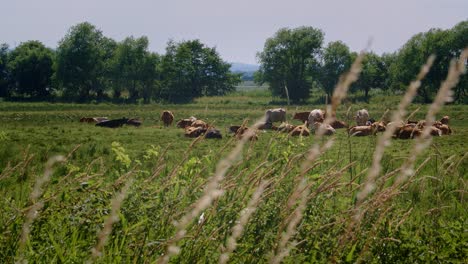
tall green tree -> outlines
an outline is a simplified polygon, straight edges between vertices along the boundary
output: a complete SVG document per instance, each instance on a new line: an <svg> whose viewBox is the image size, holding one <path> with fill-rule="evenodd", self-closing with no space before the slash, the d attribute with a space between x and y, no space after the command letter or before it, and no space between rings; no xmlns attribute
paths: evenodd
<svg viewBox="0 0 468 264"><path fill-rule="evenodd" d="M14 84L15 94L37 98L45 98L51 94L51 79L53 72L53 53L51 49L47 48L39 41L28 41L21 44L12 51L9 57L8 63L8 67L11 73L11 78Z"/></svg>
<svg viewBox="0 0 468 264"><path fill-rule="evenodd" d="M467 22L465 21L460 23L450 30L432 29L426 32L417 34L410 39L398 52L395 62L391 67L392 86L396 89L404 89L410 81L415 78L420 68L431 54L436 54L436 59L431 69L418 90L418 94L424 103L430 102L440 86L442 82L447 76L450 60L459 56L460 52L466 47L467 39L466 34L468 33ZM462 77L462 80L455 89L456 93L456 99L461 100L463 94L466 94L466 77Z"/></svg>
<svg viewBox="0 0 468 264"><path fill-rule="evenodd" d="M119 98L123 90L127 90L129 94L129 99L133 101L141 97L143 98L145 102L149 102L155 88L154 82L156 81L156 69L159 57L155 54L151 54L148 50L148 45L149 43L147 37L136 38L128 37L118 44L110 64L113 82L113 93L115 98Z"/></svg>
<svg viewBox="0 0 468 264"><path fill-rule="evenodd" d="M344 73L349 70L352 62L352 58L351 53L347 45L340 41L330 42L324 50L321 59L322 64L320 70L319 79L323 89L327 95L331 98L335 87L339 80L340 76Z"/></svg>
<svg viewBox="0 0 468 264"><path fill-rule="evenodd" d="M372 52L368 52L364 57L362 64L362 71L359 78L356 83L356 84L360 90L364 91L366 101L370 100L369 99L369 91L373 88L383 88L386 84L386 75L388 70L384 60L379 56Z"/></svg>
<svg viewBox="0 0 468 264"><path fill-rule="evenodd" d="M106 85L106 70L107 62L112 56L114 43L111 39L105 38L100 30L96 29L96 27L88 22L84 22L73 26L66 35L59 43L57 50L56 78L63 91L65 96L75 98L79 100L89 100L94 93L98 98L104 96L104 92Z"/></svg>
<svg viewBox="0 0 468 264"><path fill-rule="evenodd" d="M0 45L0 97L8 97L10 92L10 81L9 72L7 67L9 50L9 46L5 43L4 43Z"/></svg>
<svg viewBox="0 0 468 264"><path fill-rule="evenodd" d="M240 82L240 74L234 74L229 71L230 65L221 59L215 48L211 48L207 47L198 40L192 40L179 43L170 41L166 49L166 53L163 57L161 64L162 86L160 91L160 95L163 99L174 102L185 102L190 101L197 97L203 96L222 95L235 89L235 85Z"/></svg>
<svg viewBox="0 0 468 264"><path fill-rule="evenodd" d="M324 36L321 30L310 27L298 27L300 28L290 29L284 28L279 30L274 36L266 40L263 51L257 54L260 64L259 72L256 76L257 81L268 83L273 95L286 99L286 88L288 92L290 99L295 102L306 100L310 95L310 91L312 83L312 73L316 71L319 65L318 60Z"/></svg>
<svg viewBox="0 0 468 264"><path fill-rule="evenodd" d="M451 44L450 49L452 53L450 54L455 58L459 57L464 48L468 48L468 20L466 20L461 22L456 25L450 30L451 38ZM468 74L463 74L460 78L458 85L454 89L454 101L468 104Z"/></svg>

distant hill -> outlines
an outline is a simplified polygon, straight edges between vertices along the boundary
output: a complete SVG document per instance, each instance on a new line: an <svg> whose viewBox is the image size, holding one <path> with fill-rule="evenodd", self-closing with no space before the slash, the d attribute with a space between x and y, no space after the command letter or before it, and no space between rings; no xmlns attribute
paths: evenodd
<svg viewBox="0 0 468 264"><path fill-rule="evenodd" d="M239 63L233 62L235 63L231 63L231 71L234 72L254 72L258 70L259 69L259 65L249 64L243 63Z"/></svg>

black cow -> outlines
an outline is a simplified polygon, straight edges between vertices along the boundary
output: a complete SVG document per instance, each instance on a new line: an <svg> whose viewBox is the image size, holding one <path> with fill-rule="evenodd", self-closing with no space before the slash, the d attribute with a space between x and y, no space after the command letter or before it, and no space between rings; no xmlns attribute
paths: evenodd
<svg viewBox="0 0 468 264"><path fill-rule="evenodd" d="M209 139L214 138L222 139L222 135L220 131L218 129L211 128L207 129L207 130L205 134L205 138Z"/></svg>
<svg viewBox="0 0 468 264"><path fill-rule="evenodd" d="M129 121L129 119L127 118L122 118L120 119L116 119L104 121L98 123L94 126L106 127L111 128L116 128L121 127Z"/></svg>

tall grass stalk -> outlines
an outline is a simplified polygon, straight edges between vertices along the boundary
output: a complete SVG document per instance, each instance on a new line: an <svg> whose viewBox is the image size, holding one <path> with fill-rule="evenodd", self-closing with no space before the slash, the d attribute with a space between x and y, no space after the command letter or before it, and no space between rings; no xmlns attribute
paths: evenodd
<svg viewBox="0 0 468 264"><path fill-rule="evenodd" d="M52 166L56 163L65 161L65 158L62 156L54 156L47 161L43 175L36 180L33 190L30 196L30 200L32 204L28 209L26 215L25 221L23 225L20 240L20 244L19 251L20 255L18 261L21 263L25 262L23 254L26 245L29 240L31 226L33 222L39 215L39 213L43 206L43 202L38 200L43 193L43 185L49 181L51 176L53 172Z"/></svg>
<svg viewBox="0 0 468 264"><path fill-rule="evenodd" d="M366 180L362 189L357 196L357 206L359 206L362 202L375 188L375 181L381 170L381 163L385 148L391 144L391 139L397 127L397 123L401 123L406 113L406 109L415 97L418 89L421 85L421 81L428 73L435 59L435 55L431 55L428 59L425 65L423 65L415 81L411 82L397 109L392 116L390 125L386 129L386 130L378 139L373 156L373 161L370 169L368 172Z"/></svg>
<svg viewBox="0 0 468 264"><path fill-rule="evenodd" d="M92 250L91 260L95 260L102 256L103 249L106 244L111 233L113 224L119 220L119 215L120 209L125 198L131 185L132 185L133 181L132 179L128 179L123 187L119 193L115 195L111 201L111 213L106 219L104 223L103 229L99 232L98 237L98 242ZM129 175L134 172L132 172L126 174ZM88 263L92 263L89 260Z"/></svg>
<svg viewBox="0 0 468 264"><path fill-rule="evenodd" d="M179 254L180 249L177 245L178 241L184 238L186 233L186 229L190 222L197 217L200 213L211 205L214 200L218 198L223 194L223 190L219 188L219 185L224 178L228 170L241 155L244 146L255 133L254 129L249 129L244 135L227 157L219 161L214 174L209 180L201 198L194 203L191 210L182 217L179 221L175 222L176 232L172 239L170 239L165 254L156 261L159 263L168 263L171 256ZM265 123L265 117L254 125L254 127L259 127L261 123Z"/></svg>
<svg viewBox="0 0 468 264"><path fill-rule="evenodd" d="M296 186L292 194L288 200L288 204L292 204L291 198L299 197L299 194L301 198L288 223L286 231L282 233L280 241L275 252L270 260L270 263L279 263L287 256L294 245L288 246L288 241L295 235L297 226L302 219L304 210L309 199L310 187L307 182L306 175L310 168L310 165L324 152L331 148L334 142L333 138L326 141L321 150L320 143L326 131L325 126L331 124L335 118L334 114L344 98L345 98L351 84L357 80L362 69L362 63L365 53L362 51L353 63L349 72L339 78L340 80L335 88L331 101L331 106L328 106L327 110L327 114L322 126L316 131L315 139L315 143L309 150L304 161L301 166L301 173L298 184Z"/></svg>
<svg viewBox="0 0 468 264"><path fill-rule="evenodd" d="M229 255L236 249L237 245L237 241L241 236L243 232L245 227L249 220L251 216L255 211L262 195L268 183L267 181L262 181L256 190L248 204L246 208L241 211L239 219L236 221L236 225L232 228L232 232L230 237L228 237L227 242L226 248L219 258L219 264L225 264L229 259Z"/></svg>
<svg viewBox="0 0 468 264"><path fill-rule="evenodd" d="M400 174L396 179L393 186L397 186L406 180L409 176L413 174L413 167L417 157L429 146L431 142L430 131L431 127L435 120L437 114L445 103L453 100L452 96L453 94L452 88L458 84L461 75L466 72L466 68L465 64L468 57L468 48L461 53L458 62L452 59L449 69L447 79L442 84L433 102L429 108L426 117L426 126L423 130L420 137L417 138L410 156L406 162L402 165Z"/></svg>

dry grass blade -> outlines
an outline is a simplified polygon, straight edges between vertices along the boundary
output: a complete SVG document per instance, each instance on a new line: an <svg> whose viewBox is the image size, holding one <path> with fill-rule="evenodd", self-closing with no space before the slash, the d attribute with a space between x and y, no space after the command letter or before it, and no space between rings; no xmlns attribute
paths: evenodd
<svg viewBox="0 0 468 264"><path fill-rule="evenodd" d="M227 157L219 161L216 167L216 170L214 174L209 180L207 185L201 198L196 201L192 207L193 209L184 215L179 221L175 222L176 232L174 236L170 241L167 247L166 253L157 260L158 263L168 263L171 256L176 255L180 252L180 248L177 246L177 242L181 240L186 234L186 228L192 220L196 218L200 213L211 205L213 201L223 194L223 190L219 188L219 184L224 178L228 170L242 154L242 150L244 146L255 133L254 128L246 131L244 135ZM266 121L264 117L253 126L256 128Z"/></svg>
<svg viewBox="0 0 468 264"><path fill-rule="evenodd" d="M232 228L232 232L231 236L227 240L227 246L225 252L223 252L219 259L219 263L222 264L226 263L229 259L229 255L236 249L237 245L237 241L243 233L245 227L251 216L255 211L257 206L264 191L264 190L269 183L270 182L264 181L260 183L260 184L253 195L246 208L240 213L240 218L236 221L236 225Z"/></svg>
<svg viewBox="0 0 468 264"><path fill-rule="evenodd" d="M461 53L458 62L452 61L451 62L447 78L441 85L434 101L430 106L426 118L426 126L423 130L420 137L416 139L412 154L402 166L400 175L397 178L394 183L394 187L398 186L414 173L413 168L415 162L420 153L429 146L431 142L430 131L431 127L435 120L435 117L445 103L452 101L452 88L456 86L462 74L466 72L465 63L468 57L468 48Z"/></svg>
<svg viewBox="0 0 468 264"><path fill-rule="evenodd" d="M397 109L393 114L391 120L391 124L387 128L383 135L379 137L373 156L373 160L371 168L368 172L366 180L363 189L359 193L357 197L357 205L359 206L362 202L375 188L375 181L381 170L381 163L384 152L386 146L390 145L390 141L396 129L396 123L401 122L406 113L406 109L412 101L416 95L417 91L421 84L422 79L424 78L429 71L435 59L435 56L430 56L425 65L423 65L417 77L417 79L410 84L406 92Z"/></svg>
<svg viewBox="0 0 468 264"><path fill-rule="evenodd" d="M92 250L92 261L102 256L102 252L112 231L112 227L114 223L116 223L119 219L119 212L122 204L133 181L133 180L129 179L131 180L127 180L124 186L119 193L115 195L111 202L111 211L110 215L106 218L103 229L99 232L98 237L98 242L96 246ZM129 175L133 173L133 171L131 171L126 174Z"/></svg>
<svg viewBox="0 0 468 264"><path fill-rule="evenodd" d="M26 218L23 226L20 241L20 246L19 253L22 254L25 246L29 239L30 228L34 220L38 217L39 213L43 206L42 202L37 201L43 193L43 185L49 181L51 176L53 172L52 166L56 163L65 161L65 158L62 156L55 156L50 158L46 164L45 170L43 176L38 178L33 189L30 196L30 200L33 204L29 209L26 214ZM24 262L23 256L21 255L19 259L19 262Z"/></svg>

